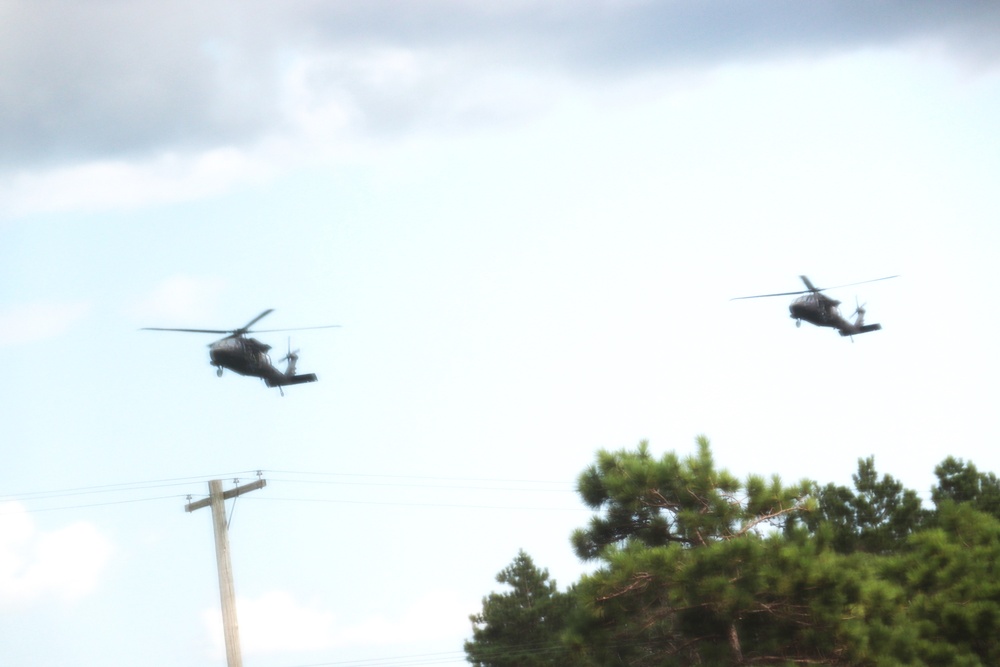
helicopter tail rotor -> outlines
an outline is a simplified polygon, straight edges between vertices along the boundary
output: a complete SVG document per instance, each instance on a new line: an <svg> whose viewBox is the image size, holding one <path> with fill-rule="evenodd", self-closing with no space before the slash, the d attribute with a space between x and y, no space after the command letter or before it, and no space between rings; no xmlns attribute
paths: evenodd
<svg viewBox="0 0 1000 667"><path fill-rule="evenodd" d="M840 336L851 336L852 342L854 335L880 330L883 327L879 323L867 324L864 323L864 316L866 312L865 308L866 304L859 304L856 297L856 308L854 312L855 320L852 326L840 330Z"/></svg>
<svg viewBox="0 0 1000 667"><path fill-rule="evenodd" d="M855 322L855 326L863 326L864 316L866 312L865 306L868 304L859 304L856 297L856 309L853 314L854 317L856 317Z"/></svg>
<svg viewBox="0 0 1000 667"><path fill-rule="evenodd" d="M295 375L295 369L299 351L298 349L294 351L291 350L290 337L288 339L287 354L279 361L288 361L287 366L285 371L285 375L290 377Z"/></svg>
<svg viewBox="0 0 1000 667"><path fill-rule="evenodd" d="M294 351L291 350L290 337L288 337L287 344L287 354L279 361L285 361L291 359L297 359L300 351L298 349Z"/></svg>
<svg viewBox="0 0 1000 667"><path fill-rule="evenodd" d="M284 395L282 387L292 385L318 381L315 373L304 374L300 375L296 374L296 366L299 350L292 350L289 336L287 349L287 353L280 361L288 362L284 373L277 372L265 378L265 382L268 387L278 387L282 395Z"/></svg>

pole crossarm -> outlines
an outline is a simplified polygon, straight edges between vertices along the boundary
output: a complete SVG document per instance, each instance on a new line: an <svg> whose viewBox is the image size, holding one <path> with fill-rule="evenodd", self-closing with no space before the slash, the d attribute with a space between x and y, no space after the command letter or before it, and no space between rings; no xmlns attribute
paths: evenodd
<svg viewBox="0 0 1000 667"><path fill-rule="evenodd" d="M260 479L251 483L233 488L223 493L223 500L228 500L249 492L266 487L266 479ZM211 505L211 496L185 505L185 512L191 512Z"/></svg>

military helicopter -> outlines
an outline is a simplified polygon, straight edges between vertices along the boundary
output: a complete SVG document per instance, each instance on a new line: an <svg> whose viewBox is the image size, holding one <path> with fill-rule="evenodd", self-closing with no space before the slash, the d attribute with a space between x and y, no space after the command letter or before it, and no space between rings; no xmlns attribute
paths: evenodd
<svg viewBox="0 0 1000 667"><path fill-rule="evenodd" d="M225 368L241 375L259 377L271 388L277 387L284 396L282 387L318 381L315 373L296 374L296 363L298 359L298 350L292 352L289 339L288 353L279 361L287 361L286 369L282 371L273 366L267 353L272 347L246 335L252 333L264 333L340 327L337 325L284 329L251 331L250 327L274 311L269 308L239 329L229 330L166 328L147 327L140 330L220 334L228 334L209 345L211 364L216 367L217 376L221 377Z"/></svg>
<svg viewBox="0 0 1000 667"><path fill-rule="evenodd" d="M837 307L841 302L824 295L820 288L816 288L806 276L799 276L808 289L800 291L737 297L731 300L797 295L803 295L789 305L790 317L794 319L798 328L803 320L817 326L835 328L843 336L852 336L879 330L883 327L878 323L864 324L865 304L856 305L854 323L842 317ZM895 275L881 278L822 289L834 289L884 280L899 277Z"/></svg>

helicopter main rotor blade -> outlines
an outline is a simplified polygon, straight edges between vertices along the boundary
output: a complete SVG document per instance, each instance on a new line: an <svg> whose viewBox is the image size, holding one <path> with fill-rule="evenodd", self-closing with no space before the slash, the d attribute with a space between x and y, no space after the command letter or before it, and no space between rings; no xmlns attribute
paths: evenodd
<svg viewBox="0 0 1000 667"><path fill-rule="evenodd" d="M799 291L757 295L736 297L729 300L737 300L757 298L761 298L783 296L797 295L809 293L814 290L805 290Z"/></svg>
<svg viewBox="0 0 1000 667"><path fill-rule="evenodd" d="M208 333L215 334L230 334L235 332L228 330L219 330L197 329L171 328L144 327L139 330L167 331L176 332Z"/></svg>
<svg viewBox="0 0 1000 667"><path fill-rule="evenodd" d="M268 330L259 330L247 331L244 333L268 333L279 332L296 331L316 329L335 328L340 328L342 325L325 325L321 326L305 327L276 329Z"/></svg>
<svg viewBox="0 0 1000 667"><path fill-rule="evenodd" d="M242 327L233 331L232 333L242 334L249 332L251 326L266 316L273 312L274 309L267 309L260 314Z"/></svg>
<svg viewBox="0 0 1000 667"><path fill-rule="evenodd" d="M817 288L804 276L799 276L810 289L798 291L736 297L729 300L738 300L756 298L761 298L783 296L790 296L811 293L818 293L823 291L880 281L898 277L898 274L890 276L848 284L822 288Z"/></svg>
<svg viewBox="0 0 1000 667"><path fill-rule="evenodd" d="M899 276L899 274L896 275L888 276L880 278L853 283L822 288L824 290L828 290L835 289L863 284L885 280L894 278Z"/></svg>

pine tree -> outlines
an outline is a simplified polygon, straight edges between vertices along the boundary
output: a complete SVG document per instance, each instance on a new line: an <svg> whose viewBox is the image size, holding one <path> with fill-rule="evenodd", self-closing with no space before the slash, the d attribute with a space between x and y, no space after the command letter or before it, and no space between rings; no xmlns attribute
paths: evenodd
<svg viewBox="0 0 1000 667"><path fill-rule="evenodd" d="M707 438L697 439L697 454L682 459L672 452L656 460L644 441L636 451L598 452L596 463L582 473L577 487L585 503L597 512L586 529L575 531L572 540L578 556L586 560L600 559L604 567L581 581L580 592L597 625L607 629L613 650L606 646L605 651L633 665L742 664L747 656L747 632L758 634L774 624L774 615L762 624L759 619L769 613L758 601L772 576L766 555L788 518L808 508L812 483L785 487L777 477L750 476L744 483L728 472L716 468Z"/></svg>
<svg viewBox="0 0 1000 667"><path fill-rule="evenodd" d="M875 467L874 456L858 460L858 472L852 476L855 489L829 484L815 492L817 503L815 511L801 517L813 532L822 524L828 524L831 531L833 547L840 553L859 551L876 554L895 552L903 545L908 536L923 527L929 519L929 513L923 509L920 498L914 490L904 488L903 484L886 473L880 478Z"/></svg>
<svg viewBox="0 0 1000 667"><path fill-rule="evenodd" d="M482 612L470 616L473 626L473 638L464 645L468 661L477 667L507 667L558 666L575 664L569 657L560 639L573 600L568 594L560 592L554 580L550 580L548 571L538 569L529 555L521 550L510 565L502 570L495 579L500 583L509 586L511 590L503 593L492 593L483 599Z"/></svg>
<svg viewBox="0 0 1000 667"><path fill-rule="evenodd" d="M932 488L932 499L939 508L944 502L968 503L978 510L1000 519L1000 480L992 473L980 473L973 463L949 457L935 468L935 474L939 480L937 485Z"/></svg>
<svg viewBox="0 0 1000 667"><path fill-rule="evenodd" d="M578 479L578 492L595 514L587 527L576 530L571 540L578 556L598 566L564 594L522 551L496 578L512 590L483 598L483 612L473 616L473 640L465 644L469 662L480 667L554 665L655 667L783 665L815 664L848 667L887 667L891 665L948 665L982 667L1000 664L1000 481L991 473L980 473L972 464L949 458L935 470L940 483L931 490L936 510L924 510L917 495L890 476L877 474L873 458L860 459L852 488L806 481L787 487L776 477L750 476L743 481L716 467L707 439L699 438L695 455L653 457L646 442L634 450L602 451Z"/></svg>

